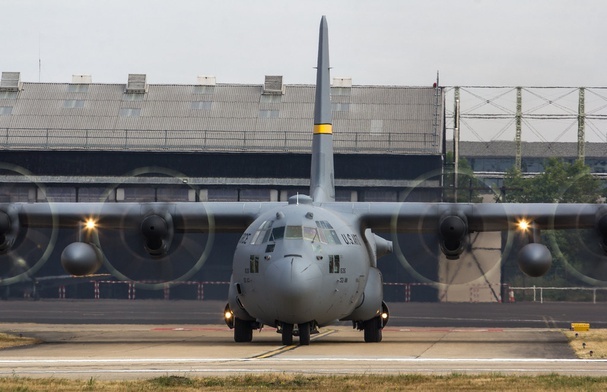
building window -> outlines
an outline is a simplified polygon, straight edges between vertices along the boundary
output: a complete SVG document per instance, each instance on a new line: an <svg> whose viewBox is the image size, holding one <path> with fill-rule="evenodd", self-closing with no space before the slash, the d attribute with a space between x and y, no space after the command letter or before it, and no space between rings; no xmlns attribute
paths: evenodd
<svg viewBox="0 0 607 392"><path fill-rule="evenodd" d="M0 99L16 99L17 97L17 92L13 91L3 91L1 92L0 93Z"/></svg>
<svg viewBox="0 0 607 392"><path fill-rule="evenodd" d="M12 114L12 111L13 107L11 106L0 106L0 116L7 116Z"/></svg>
<svg viewBox="0 0 607 392"><path fill-rule="evenodd" d="M351 94L351 88L347 87L332 87L331 90L331 95L334 96L350 96Z"/></svg>
<svg viewBox="0 0 607 392"><path fill-rule="evenodd" d="M145 94L135 93L125 93L123 96L123 101L143 101Z"/></svg>
<svg viewBox="0 0 607 392"><path fill-rule="evenodd" d="M83 108L84 106L84 100L65 100L63 106L65 108Z"/></svg>
<svg viewBox="0 0 607 392"><path fill-rule="evenodd" d="M120 117L139 117L140 115L141 109L139 108L121 108L119 113Z"/></svg>
<svg viewBox="0 0 607 392"><path fill-rule="evenodd" d="M196 94L213 94L214 92L215 86L194 86L194 90L193 93Z"/></svg>
<svg viewBox="0 0 607 392"><path fill-rule="evenodd" d="M335 112L348 112L349 110L350 104L348 103L333 103L332 106L332 110Z"/></svg>
<svg viewBox="0 0 607 392"><path fill-rule="evenodd" d="M383 120L371 120L371 124L370 133L375 134L382 133L383 129Z"/></svg>
<svg viewBox="0 0 607 392"><path fill-rule="evenodd" d="M84 93L88 92L89 85L87 84L72 84L68 85L68 92L73 92Z"/></svg>
<svg viewBox="0 0 607 392"><path fill-rule="evenodd" d="M192 101L191 109L200 110L211 110L212 108L212 101L194 101L193 103Z"/></svg>
<svg viewBox="0 0 607 392"><path fill-rule="evenodd" d="M282 99L282 95L280 94L262 94L260 100L261 103L281 103Z"/></svg>
<svg viewBox="0 0 607 392"><path fill-rule="evenodd" d="M278 118L279 116L279 111L277 110L260 110L259 113L259 118Z"/></svg>

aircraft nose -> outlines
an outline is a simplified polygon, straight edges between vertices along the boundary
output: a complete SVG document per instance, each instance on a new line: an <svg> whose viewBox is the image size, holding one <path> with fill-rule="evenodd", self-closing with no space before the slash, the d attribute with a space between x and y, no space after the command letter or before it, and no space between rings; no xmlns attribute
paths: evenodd
<svg viewBox="0 0 607 392"><path fill-rule="evenodd" d="M276 305L276 313L280 321L294 323L312 321L313 306L318 303L318 296L320 292L322 280L322 275L319 267L316 263L298 256L288 256L282 259L277 260L270 265L267 271L267 278L266 283L267 293L273 300Z"/></svg>

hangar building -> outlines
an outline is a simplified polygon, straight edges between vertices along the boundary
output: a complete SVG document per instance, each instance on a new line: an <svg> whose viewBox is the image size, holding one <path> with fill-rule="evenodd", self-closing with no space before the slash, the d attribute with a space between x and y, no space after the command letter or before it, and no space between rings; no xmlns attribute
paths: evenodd
<svg viewBox="0 0 607 392"><path fill-rule="evenodd" d="M284 201L295 193L308 193L313 116L314 85L285 85L281 76L267 76L263 84L217 84L214 77L199 77L193 85L156 85L147 83L146 75L132 73L123 84L95 84L89 75L75 75L71 83L28 83L20 81L20 73L3 72L0 84L0 147L1 151L0 202L53 200L75 202L94 201L117 202L148 201ZM337 199L358 201L439 200L445 141L443 91L441 87L355 86L349 78L333 79L332 90L336 188ZM232 251L239 236L227 234L216 240L210 258L194 280L229 281ZM409 282L414 280L393 256L381 262L386 282ZM64 233L50 261L39 273L51 274L59 272L58 254L75 234ZM422 259L416 260L423 275L435 281L437 269Z"/></svg>

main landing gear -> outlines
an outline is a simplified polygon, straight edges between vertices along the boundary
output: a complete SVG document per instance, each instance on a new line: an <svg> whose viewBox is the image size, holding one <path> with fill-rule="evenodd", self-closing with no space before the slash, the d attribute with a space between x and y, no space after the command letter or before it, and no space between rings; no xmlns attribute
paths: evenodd
<svg viewBox="0 0 607 392"><path fill-rule="evenodd" d="M369 320L363 322L362 325L364 332L364 339L366 343L375 342L381 342L383 337L382 332L381 320L380 315Z"/></svg>
<svg viewBox="0 0 607 392"><path fill-rule="evenodd" d="M360 330L364 330L364 338L365 342L370 343L374 343L381 342L383 337L382 331L385 326L388 322L389 318L389 311L387 305L382 300L382 308L380 313L376 316L371 319L363 321L358 321L354 322L354 327Z"/></svg>
<svg viewBox="0 0 607 392"><path fill-rule="evenodd" d="M235 318L234 323L234 342L252 342L253 330L252 324L250 321L242 320L238 318Z"/></svg>
<svg viewBox="0 0 607 392"><path fill-rule="evenodd" d="M230 329L234 329L234 342L251 342L253 335L253 329L260 329L261 326L256 321L246 320L241 319L236 317L230 308L228 303L224 310L224 320Z"/></svg>

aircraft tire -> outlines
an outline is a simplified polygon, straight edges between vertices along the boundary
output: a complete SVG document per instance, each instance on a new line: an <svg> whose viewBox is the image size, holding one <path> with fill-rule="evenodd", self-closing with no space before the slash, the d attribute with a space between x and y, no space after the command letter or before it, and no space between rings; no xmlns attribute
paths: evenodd
<svg viewBox="0 0 607 392"><path fill-rule="evenodd" d="M235 317L234 324L234 342L252 342L253 329L250 322L236 318Z"/></svg>
<svg viewBox="0 0 607 392"><path fill-rule="evenodd" d="M299 342L302 346L306 345L306 346L310 344L311 326L312 325L308 322L309 323L298 324L299 334Z"/></svg>
<svg viewBox="0 0 607 392"><path fill-rule="evenodd" d="M288 346L293 344L293 324L286 323L282 323L282 344Z"/></svg>
<svg viewBox="0 0 607 392"><path fill-rule="evenodd" d="M379 316L366 321L363 323L364 335L364 339L366 343L376 343L382 341L382 337L381 320Z"/></svg>

